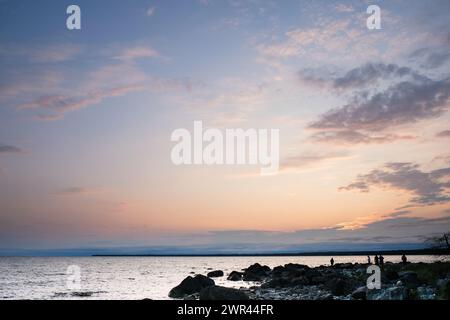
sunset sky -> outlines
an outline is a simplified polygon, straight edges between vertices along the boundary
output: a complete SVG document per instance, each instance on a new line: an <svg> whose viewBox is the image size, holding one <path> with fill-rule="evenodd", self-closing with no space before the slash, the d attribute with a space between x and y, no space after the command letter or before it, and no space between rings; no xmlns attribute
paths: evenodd
<svg viewBox="0 0 450 320"><path fill-rule="evenodd" d="M422 243L426 237L450 231L450 4L449 0L415 1L295 1L231 0L149 1L50 1L0 0L0 255L48 249L99 251L108 248L143 248L149 252L245 252L403 247ZM171 162L171 134L177 127L192 130L195 119L212 128L274 128L280 130L280 172L262 177L259 166L250 165L176 166ZM81 7L81 30L66 29L66 7L74 3ZM366 28L367 7L373 3L381 8L381 31Z"/></svg>

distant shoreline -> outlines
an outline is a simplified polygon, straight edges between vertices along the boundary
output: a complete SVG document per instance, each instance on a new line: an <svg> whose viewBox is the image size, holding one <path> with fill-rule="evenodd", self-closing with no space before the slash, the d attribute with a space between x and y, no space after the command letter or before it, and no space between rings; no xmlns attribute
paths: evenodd
<svg viewBox="0 0 450 320"><path fill-rule="evenodd" d="M300 252L270 253L241 253L220 254L222 253L214 254L93 254L92 257L268 257L275 256L273 257L292 256L369 256L382 254L383 255L450 255L449 250L431 249L419 249L413 250L409 249L407 250L384 250L362 251L335 251L313 252Z"/></svg>

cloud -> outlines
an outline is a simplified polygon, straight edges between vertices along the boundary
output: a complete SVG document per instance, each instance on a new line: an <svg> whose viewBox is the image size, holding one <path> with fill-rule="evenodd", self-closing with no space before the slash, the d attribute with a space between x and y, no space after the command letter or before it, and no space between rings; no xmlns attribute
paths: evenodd
<svg viewBox="0 0 450 320"><path fill-rule="evenodd" d="M436 137L450 137L450 130L446 130L442 131L436 134Z"/></svg>
<svg viewBox="0 0 450 320"><path fill-rule="evenodd" d="M338 90L358 89L370 85L370 90L356 91L342 107L333 108L319 116L318 119L309 124L308 129L318 131L311 136L312 140L317 142L348 143L384 143L415 138L410 135L403 135L387 132L402 125L412 124L427 119L438 117L448 111L450 98L450 78L435 80L429 78L407 67L400 67L394 64L371 63L351 70L342 76L329 77L319 76L310 71L300 72L299 76L302 82L312 85L332 88ZM394 82L388 84L378 91L375 85L379 80L389 80Z"/></svg>
<svg viewBox="0 0 450 320"><path fill-rule="evenodd" d="M450 202L450 195L448 190L450 189L450 167L434 170L429 172L425 172L420 169L418 165L410 163L397 163L387 163L381 168L372 170L367 174L358 175L356 179L346 186L340 187L339 190L343 191L356 190L362 192L370 192L371 188L376 187L386 187L392 189L403 190L411 193L410 206L428 206Z"/></svg>
<svg viewBox="0 0 450 320"><path fill-rule="evenodd" d="M396 78L400 78L408 76L414 80L423 81L429 79L408 67L401 67L395 64L373 63L368 63L362 66L352 69L343 75L338 77L331 75L324 77L317 75L317 71L313 69L305 69L298 72L299 79L302 83L317 86L325 86L340 90L343 90L359 88L369 85L373 86L380 80L384 80Z"/></svg>
<svg viewBox="0 0 450 320"><path fill-rule="evenodd" d="M335 6L335 10L339 12L344 13L354 12L356 10L353 7L353 6L340 3L336 5Z"/></svg>
<svg viewBox="0 0 450 320"><path fill-rule="evenodd" d="M140 85L127 85L105 90L91 92L82 97L74 97L59 95L42 96L32 101L18 105L17 108L18 110L42 108L59 113L63 113L76 110L93 104L97 104L107 97L121 96L129 92L142 90L144 88ZM43 118L48 120L52 118L59 119L54 115L40 116L42 120Z"/></svg>
<svg viewBox="0 0 450 320"><path fill-rule="evenodd" d="M94 193L99 191L101 190L97 188L77 187L70 187L59 190L56 194L64 196L81 195Z"/></svg>
<svg viewBox="0 0 450 320"><path fill-rule="evenodd" d="M160 58L161 56L156 50L148 46L136 46L134 47L126 48L118 55L114 58L116 59L124 61L131 61L136 59L145 58Z"/></svg>
<svg viewBox="0 0 450 320"><path fill-rule="evenodd" d="M416 122L420 120L439 116L448 110L448 103L450 96L450 78L440 80L432 80L421 82L411 82L407 81L401 82L390 87L385 91L372 95L364 94L354 97L353 101L342 107L330 110L324 114L316 121L312 123L309 127L315 129L345 129L356 130L361 129L377 131L402 124Z"/></svg>
<svg viewBox="0 0 450 320"><path fill-rule="evenodd" d="M450 61L450 51L448 51L448 48L444 49L440 48L430 48L422 48L415 51L410 55L410 58L419 62L423 68L432 69L438 68Z"/></svg>
<svg viewBox="0 0 450 320"><path fill-rule="evenodd" d="M83 47L79 45L75 44L57 44L59 45L54 45L43 48L39 48L34 50L35 51L31 50L30 54L33 61L45 63L46 62L61 62L65 61L72 60L79 54L83 51Z"/></svg>
<svg viewBox="0 0 450 320"><path fill-rule="evenodd" d="M23 151L21 148L11 145L1 144L0 142L0 154L13 154L24 153L24 149Z"/></svg>
<svg viewBox="0 0 450 320"><path fill-rule="evenodd" d="M34 63L55 63L67 61L75 59L76 57L84 51L84 46L78 44L68 43L63 43L59 44L54 44L34 46L34 47L20 45L16 45L0 46L0 56L13 57L22 56Z"/></svg>
<svg viewBox="0 0 450 320"><path fill-rule="evenodd" d="M310 136L311 141L316 142L324 142L336 144L346 144L350 145L359 144L379 144L393 142L399 140L412 140L417 137L409 135L387 134L377 134L373 135L364 133L357 131L345 130L340 131L324 131L316 133Z"/></svg>
<svg viewBox="0 0 450 320"><path fill-rule="evenodd" d="M156 8L154 7L149 7L146 12L146 15L150 17L154 15L155 13Z"/></svg>
<svg viewBox="0 0 450 320"><path fill-rule="evenodd" d="M338 41L349 40L347 39L349 28L349 21L345 20L340 21L335 21L331 22L325 26L319 26L311 28L302 28L296 29L286 32L286 40L278 43L270 44L262 44L258 46L259 52L266 56L280 58L285 58L302 55L303 54L312 47L319 48L330 48L338 44Z"/></svg>

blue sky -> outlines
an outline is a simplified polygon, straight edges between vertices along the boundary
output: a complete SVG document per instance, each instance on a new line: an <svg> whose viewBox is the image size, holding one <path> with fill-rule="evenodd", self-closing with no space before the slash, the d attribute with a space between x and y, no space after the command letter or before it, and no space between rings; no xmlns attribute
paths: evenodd
<svg viewBox="0 0 450 320"><path fill-rule="evenodd" d="M432 5L418 1L300 1L226 0L157 1L2 1L0 7L0 246L3 250L135 246L216 247L225 250L242 247L252 251L259 244L279 250L300 246L329 246L330 240L346 245L352 240L372 246L394 246L407 243L420 244L428 236L449 231L449 161L450 39L447 1L432 0ZM178 128L192 129L194 120L202 120L206 126L221 128L276 128L280 130L281 172L274 177L259 177L257 167L176 167L170 162L171 132ZM66 7L74 3L81 7L81 30L66 29ZM380 6L382 30L368 30L366 8L372 3Z"/></svg>

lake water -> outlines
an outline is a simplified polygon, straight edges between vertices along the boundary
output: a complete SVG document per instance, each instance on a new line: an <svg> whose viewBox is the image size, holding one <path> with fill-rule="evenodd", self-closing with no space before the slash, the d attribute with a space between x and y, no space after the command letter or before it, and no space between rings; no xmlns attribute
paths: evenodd
<svg viewBox="0 0 450 320"><path fill-rule="evenodd" d="M273 267L290 263L306 264L312 267L330 263L330 256L293 256L291 257L0 257L0 299L142 299L146 298L155 299L168 299L168 292L190 274L205 274L211 270L219 269L224 271L226 276L214 279L217 284L232 287L245 287L253 284L241 281L235 282L227 281L226 277L231 271L245 268L256 262ZM366 263L367 256L339 256L334 258L335 263L355 262ZM70 288L71 274L66 271L71 270L80 270L80 288ZM409 256L408 260L412 262L431 262L436 260L435 256ZM400 256L385 256L385 261L400 262Z"/></svg>

